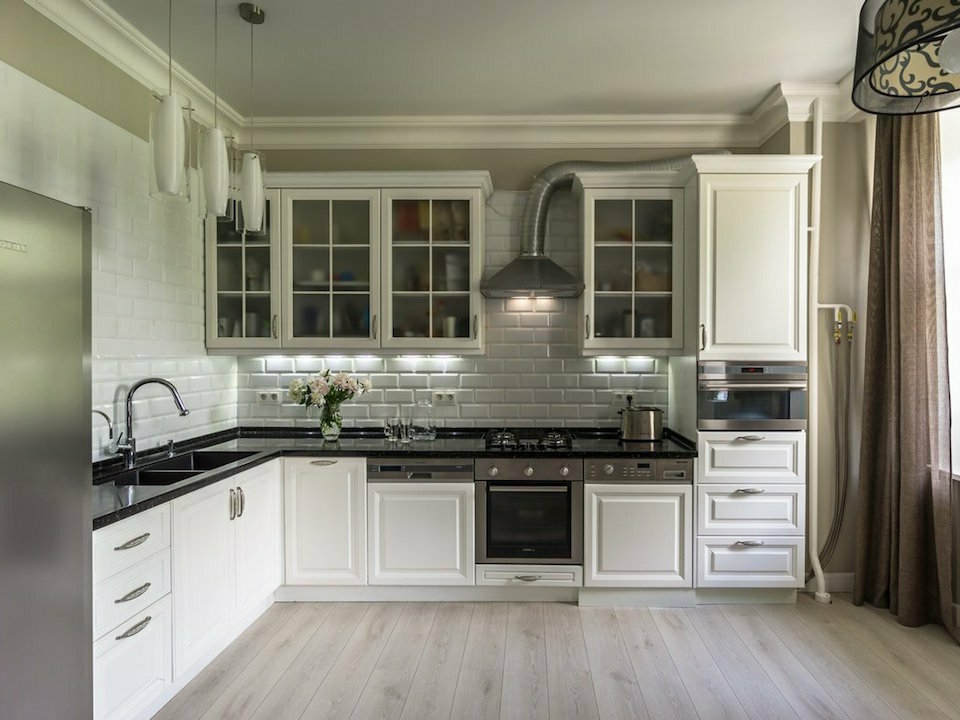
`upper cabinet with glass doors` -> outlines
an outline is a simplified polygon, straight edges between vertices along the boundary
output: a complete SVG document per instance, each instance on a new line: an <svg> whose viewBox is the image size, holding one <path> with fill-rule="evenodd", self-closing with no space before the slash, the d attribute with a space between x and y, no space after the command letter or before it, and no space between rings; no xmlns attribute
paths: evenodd
<svg viewBox="0 0 960 720"><path fill-rule="evenodd" d="M582 197L585 245L584 258L585 289L582 304L582 345L585 355L618 352L678 351L683 348L683 190L667 188L631 189L584 188Z"/></svg>
<svg viewBox="0 0 960 720"><path fill-rule="evenodd" d="M237 205L237 218L223 221L208 217L205 224L207 301L206 316L207 347L211 349L274 349L280 347L280 289L281 281L279 247L280 191L270 189L266 194L266 207L263 232L242 232L242 209Z"/></svg>

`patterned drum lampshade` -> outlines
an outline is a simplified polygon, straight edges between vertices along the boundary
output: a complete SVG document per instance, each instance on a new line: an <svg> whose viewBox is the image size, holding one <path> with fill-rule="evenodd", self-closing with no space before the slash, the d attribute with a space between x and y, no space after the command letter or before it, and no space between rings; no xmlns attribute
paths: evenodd
<svg viewBox="0 0 960 720"><path fill-rule="evenodd" d="M960 105L960 30L960 0L866 0L861 11L853 93L853 104L867 112L877 114L917 114L940 111Z"/></svg>

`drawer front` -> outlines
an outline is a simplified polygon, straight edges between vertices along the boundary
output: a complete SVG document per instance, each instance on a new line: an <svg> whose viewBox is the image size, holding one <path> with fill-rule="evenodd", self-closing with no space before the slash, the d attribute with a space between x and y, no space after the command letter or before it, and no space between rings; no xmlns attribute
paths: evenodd
<svg viewBox="0 0 960 720"><path fill-rule="evenodd" d="M583 583L583 572L581 566L505 565L477 565L476 570L476 585L480 586L521 587L527 586L548 587L581 587Z"/></svg>
<svg viewBox="0 0 960 720"><path fill-rule="evenodd" d="M697 534L726 536L743 535L773 536L794 535L803 536L805 529L806 489L804 485L768 484L762 485L736 484L732 485L700 485L697 492L698 520Z"/></svg>
<svg viewBox="0 0 960 720"><path fill-rule="evenodd" d="M94 638L99 638L113 628L131 619L159 600L170 592L171 582L170 551L168 547L159 553L95 586L93 590L93 616Z"/></svg>
<svg viewBox="0 0 960 720"><path fill-rule="evenodd" d="M703 483L774 483L803 484L806 480L806 432L700 432L698 436L699 464L700 472L699 481Z"/></svg>
<svg viewBox="0 0 960 720"><path fill-rule="evenodd" d="M800 537L730 537L714 538L697 538L698 551L697 586L708 588L797 588L804 586L804 539Z"/></svg>
<svg viewBox="0 0 960 720"><path fill-rule="evenodd" d="M96 531L93 535L93 584L95 585L137 564L170 545L170 507L168 503Z"/></svg>
<svg viewBox="0 0 960 720"><path fill-rule="evenodd" d="M170 596L168 595L126 622L116 627L94 644L94 720L119 720L140 716L172 683L172 637Z"/></svg>

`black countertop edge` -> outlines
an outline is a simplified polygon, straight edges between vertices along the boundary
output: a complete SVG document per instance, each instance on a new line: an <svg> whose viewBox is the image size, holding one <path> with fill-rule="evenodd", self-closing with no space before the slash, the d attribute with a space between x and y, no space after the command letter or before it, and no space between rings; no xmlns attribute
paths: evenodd
<svg viewBox="0 0 960 720"><path fill-rule="evenodd" d="M239 437L240 428L236 427L226 430L207 434L174 443L173 448L174 454L178 454L192 450L202 448ZM94 484L98 483L96 478L122 471L123 467L123 459L120 455L94 462L93 468ZM138 467L167 457L167 447L157 447L138 453Z"/></svg>

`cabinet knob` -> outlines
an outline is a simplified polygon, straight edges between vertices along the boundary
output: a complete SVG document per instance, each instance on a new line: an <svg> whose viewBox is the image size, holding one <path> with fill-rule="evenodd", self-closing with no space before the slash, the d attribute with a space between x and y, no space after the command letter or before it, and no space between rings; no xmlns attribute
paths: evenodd
<svg viewBox="0 0 960 720"><path fill-rule="evenodd" d="M523 472L524 476L529 477L533 476L534 472L534 471L533 467L528 465L523 470Z"/></svg>
<svg viewBox="0 0 960 720"><path fill-rule="evenodd" d="M608 475L612 475L613 474L615 469L613 465L611 464L606 464L603 469L603 472Z"/></svg>
<svg viewBox="0 0 960 720"><path fill-rule="evenodd" d="M570 469L566 466L562 466L559 471L561 476L563 477L567 477L570 473Z"/></svg>
<svg viewBox="0 0 960 720"><path fill-rule="evenodd" d="M493 466L488 469L488 475L492 477L496 477L499 473L499 469L495 466Z"/></svg>

